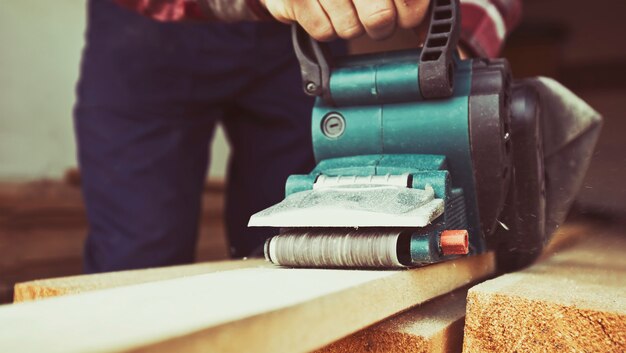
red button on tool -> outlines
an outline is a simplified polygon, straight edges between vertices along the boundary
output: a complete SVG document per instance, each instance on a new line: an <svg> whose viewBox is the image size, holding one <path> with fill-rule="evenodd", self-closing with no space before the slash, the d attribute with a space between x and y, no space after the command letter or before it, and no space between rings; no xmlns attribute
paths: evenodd
<svg viewBox="0 0 626 353"><path fill-rule="evenodd" d="M449 255L464 255L468 254L469 250L468 243L469 236L467 230L447 230L442 232L440 236L440 242L441 250L444 256Z"/></svg>

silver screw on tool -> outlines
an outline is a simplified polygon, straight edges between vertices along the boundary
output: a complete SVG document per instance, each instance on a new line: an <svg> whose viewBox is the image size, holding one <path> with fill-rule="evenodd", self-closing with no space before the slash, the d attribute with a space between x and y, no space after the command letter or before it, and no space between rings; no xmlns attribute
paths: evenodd
<svg viewBox="0 0 626 353"><path fill-rule="evenodd" d="M307 92L312 93L316 91L317 89L316 83L310 82L306 84L306 88Z"/></svg>
<svg viewBox="0 0 626 353"><path fill-rule="evenodd" d="M323 118L322 123L322 130L325 136L331 138L337 138L343 134L346 126L344 117L341 114L334 112L328 114Z"/></svg>

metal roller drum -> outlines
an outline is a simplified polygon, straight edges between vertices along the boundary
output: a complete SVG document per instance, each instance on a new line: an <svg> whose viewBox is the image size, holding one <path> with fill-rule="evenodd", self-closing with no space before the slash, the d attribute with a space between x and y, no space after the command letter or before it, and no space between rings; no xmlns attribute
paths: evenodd
<svg viewBox="0 0 626 353"><path fill-rule="evenodd" d="M329 267L356 268L390 268L407 267L400 261L397 246L399 240L404 233L400 230L379 229L327 228L298 228L291 229L284 233L269 239L265 244L265 256L267 260L277 265L295 267L314 267L318 268Z"/></svg>

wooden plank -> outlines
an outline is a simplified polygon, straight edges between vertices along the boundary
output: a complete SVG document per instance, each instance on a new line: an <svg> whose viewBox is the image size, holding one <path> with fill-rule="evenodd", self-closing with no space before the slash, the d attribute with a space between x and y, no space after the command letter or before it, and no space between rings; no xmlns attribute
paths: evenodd
<svg viewBox="0 0 626 353"><path fill-rule="evenodd" d="M350 352L391 353L458 352L462 350L467 288L464 288L432 300L340 340L321 349L316 353L346 353ZM547 259L555 253L563 250L575 244L585 236L593 226L585 222L577 222L561 227L541 257L540 261Z"/></svg>
<svg viewBox="0 0 626 353"><path fill-rule="evenodd" d="M0 307L0 351L41 352L125 352L129 351L176 352L216 351L225 352L303 352L313 350L406 309L492 274L495 264L491 253L412 270L398 271L372 271L293 269L259 267L212 273L163 281L147 283Z"/></svg>
<svg viewBox="0 0 626 353"><path fill-rule="evenodd" d="M320 349L315 353L350 353L357 352L380 353L427 353L460 352L462 347L467 288L463 288L435 299L365 329Z"/></svg>
<svg viewBox="0 0 626 353"><path fill-rule="evenodd" d="M254 260L229 261L202 263L159 268L123 271L89 275L82 275L30 281L16 284L14 292L14 302L16 303L72 294L77 294L92 291L171 279L193 276L203 274L252 267L272 267L264 260L256 259Z"/></svg>
<svg viewBox="0 0 626 353"><path fill-rule="evenodd" d="M318 352L356 352L360 351L375 352L459 352L462 344L466 289L462 289L428 302L340 340L323 348ZM263 261L254 260L246 262L226 262L208 263L144 270L126 271L94 275L88 275L33 281L18 284L15 289L15 301L18 302L68 294L73 294L102 289L181 277L245 267L252 267L262 265ZM593 225L579 222L561 227L544 253L544 259L558 251L565 249L580 240L592 229Z"/></svg>
<svg viewBox="0 0 626 353"><path fill-rule="evenodd" d="M380 323L353 334L319 350L318 353L368 352L372 353L415 352L459 352L462 346L463 328L467 288L463 288L418 306L398 315L385 320ZM87 275L32 281L17 284L15 288L15 302L21 302L98 290L136 284L241 268L264 266L272 266L263 260L237 261L229 261L140 270L124 271L92 275Z"/></svg>
<svg viewBox="0 0 626 353"><path fill-rule="evenodd" d="M551 258L520 272L505 275L475 286L469 291L464 344L464 352L535 352L543 351L626 352L626 255L626 238L623 230L609 231L597 227L594 231L588 231L585 238L569 248L555 252Z"/></svg>

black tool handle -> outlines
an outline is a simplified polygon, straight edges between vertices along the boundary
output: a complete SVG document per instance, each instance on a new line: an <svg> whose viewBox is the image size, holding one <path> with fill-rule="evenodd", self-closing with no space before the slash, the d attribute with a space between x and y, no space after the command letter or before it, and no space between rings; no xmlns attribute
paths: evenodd
<svg viewBox="0 0 626 353"><path fill-rule="evenodd" d="M422 95L428 99L450 97L453 91L454 81L454 54L458 44L460 28L460 0L431 0L429 29L419 64L419 82ZM332 65L332 60L326 43L320 43L308 35L300 25L294 24L292 28L292 37L294 49L300 64L304 93L313 96L321 96L330 100L329 84Z"/></svg>
<svg viewBox="0 0 626 353"><path fill-rule="evenodd" d="M460 27L460 0L431 0L431 5L429 29L423 49L421 54L419 68L419 82L422 95L426 98L446 98L452 95L454 87L454 72L455 66L454 55L457 49L459 39Z"/></svg>
<svg viewBox="0 0 626 353"><path fill-rule="evenodd" d="M329 94L330 68L330 61L331 59L327 45L318 42L307 34L304 29L298 24L292 24L292 39L295 53L300 65L304 92L308 95L313 96L325 96Z"/></svg>

